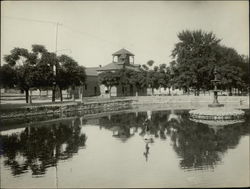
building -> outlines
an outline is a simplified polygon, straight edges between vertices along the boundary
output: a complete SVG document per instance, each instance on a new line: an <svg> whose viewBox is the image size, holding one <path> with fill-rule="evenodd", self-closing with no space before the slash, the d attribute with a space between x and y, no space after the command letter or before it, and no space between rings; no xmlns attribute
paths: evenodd
<svg viewBox="0 0 250 189"><path fill-rule="evenodd" d="M138 71L139 71L140 66L139 64L135 64L134 57L135 55L127 50L123 48L116 52L112 54L112 61L111 63L97 69L97 72L100 73L107 71L112 71L110 72L117 71L124 68L133 70ZM125 86L117 85L119 86L112 87L111 90L111 96L135 96L137 91L135 86ZM106 87L103 85L101 85L100 88L101 95L107 95L108 91L107 87ZM138 91L138 95L146 95L146 89L143 89Z"/></svg>
<svg viewBox="0 0 250 189"><path fill-rule="evenodd" d="M100 86L98 80L98 73L97 71L98 67L90 67L85 69L86 75L86 83L83 87L83 95L84 97L91 96L99 96L100 94Z"/></svg>
<svg viewBox="0 0 250 189"><path fill-rule="evenodd" d="M99 96L101 94L100 91L100 86L98 80L98 75L97 71L98 67L87 67L86 69L85 67L86 79L85 85L77 87L76 88L74 91L75 97L77 99L78 99L82 96L84 97ZM73 92L72 90L69 90L70 96L72 96Z"/></svg>

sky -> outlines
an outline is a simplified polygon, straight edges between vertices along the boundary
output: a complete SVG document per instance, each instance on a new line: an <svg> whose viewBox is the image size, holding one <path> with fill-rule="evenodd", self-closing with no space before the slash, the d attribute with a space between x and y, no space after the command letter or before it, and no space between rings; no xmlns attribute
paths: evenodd
<svg viewBox="0 0 250 189"><path fill-rule="evenodd" d="M144 1L121 1L117 2L113 1L37 1L1 1L1 61L3 64L3 56L10 53L10 50L17 46L31 50L31 44L40 44L45 46L49 51L53 52L57 50L57 54L66 54L72 57L81 65L89 67L103 66L112 62L112 54L122 48L125 48L135 55L135 64L144 64L149 60L154 60L156 65L164 63L168 64L172 59L171 52L178 41L177 34L184 30L195 30L200 29L207 32L213 32L218 38L222 39L221 44L234 48L241 54L249 55L249 22L248 1L176 1ZM59 23L58 30L58 34L56 31L56 23ZM56 32L57 34L57 46L56 43Z"/></svg>

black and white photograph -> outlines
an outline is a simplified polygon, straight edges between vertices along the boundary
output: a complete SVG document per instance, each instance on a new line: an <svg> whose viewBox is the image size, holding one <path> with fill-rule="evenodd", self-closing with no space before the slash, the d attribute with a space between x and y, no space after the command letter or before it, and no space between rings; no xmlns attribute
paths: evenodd
<svg viewBox="0 0 250 189"><path fill-rule="evenodd" d="M250 80L249 53L249 1L166 1L106 1L1 1L0 98L0 188L55 188L215 188L250 187L250 108L249 104Z"/></svg>

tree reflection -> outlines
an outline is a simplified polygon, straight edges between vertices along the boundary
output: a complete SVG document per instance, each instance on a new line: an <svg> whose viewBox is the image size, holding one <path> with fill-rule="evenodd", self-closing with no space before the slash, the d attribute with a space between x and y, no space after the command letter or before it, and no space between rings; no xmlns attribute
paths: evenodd
<svg viewBox="0 0 250 189"><path fill-rule="evenodd" d="M215 130L207 125L199 123L194 122L189 120L187 115L184 114L182 118L183 118L180 124L177 122L170 122L167 128L175 128L175 132L168 132L168 134L172 140L174 149L181 159L180 166L185 169L206 169L211 168L213 169L215 165L221 162L223 155L229 148L233 148L238 145L240 137L245 134L249 132L249 124L247 124L249 120L247 120L243 123L234 124L225 126L218 130Z"/></svg>
<svg viewBox="0 0 250 189"><path fill-rule="evenodd" d="M69 125L63 123L53 124L48 126L38 127L26 127L25 130L18 134L7 135L1 136L2 143L3 155L5 158L4 165L10 167L13 175L19 175L26 172L30 169L32 171L32 175L38 176L46 173L46 169L49 167L55 166L59 160L63 160L71 158L75 153L77 153L80 147L84 147L87 138L86 135L81 133L81 127L73 122Z"/></svg>
<svg viewBox="0 0 250 189"><path fill-rule="evenodd" d="M229 149L237 146L242 135L249 134L249 111L245 114L247 114L245 122L241 123L236 123L232 125L227 125L218 129L201 123L197 123L189 120L189 115L187 111L176 111L172 110L170 111L164 111L152 112L151 123L149 129L150 134L154 135L154 137L163 140L169 138L175 151L178 155L180 159L180 167L184 169L213 169L217 164L221 162L224 154ZM147 112L139 112L137 117L135 113L112 115L109 120L107 117L100 118L100 125L111 130L115 128L120 131L117 133L117 137L125 136L128 138L132 136L129 132L129 128L134 127L136 128L136 132L140 130L139 135L144 136L146 132L146 128L143 124L147 116ZM146 145L146 149L144 155L147 159L149 150Z"/></svg>
<svg viewBox="0 0 250 189"><path fill-rule="evenodd" d="M236 147L240 140L241 136L249 134L250 120L249 111L246 112L246 118L245 122L225 126L218 130L208 125L191 121L187 111L158 111L152 113L150 126L147 131L156 138L155 143L159 140L164 140L171 141L173 149L177 154L180 160L180 167L184 169L213 169L217 164L221 162L224 154L228 149ZM81 126L86 120L80 119L74 119L69 123L59 123L41 127L28 127L19 134L5 135L1 136L2 148L2 156L4 156L4 164L10 168L13 175L19 175L31 170L32 175L41 175L46 173L47 168L57 165L59 160L66 160L73 157L74 154L78 152L79 148L84 147L87 139L86 135L81 133ZM146 128L143 124L147 116L147 112L140 112L136 113L132 113L112 115L105 117L99 118L98 125L113 132L113 136L118 138L125 142L137 133L142 136L146 134ZM147 161L149 153L149 145L146 144L143 154Z"/></svg>

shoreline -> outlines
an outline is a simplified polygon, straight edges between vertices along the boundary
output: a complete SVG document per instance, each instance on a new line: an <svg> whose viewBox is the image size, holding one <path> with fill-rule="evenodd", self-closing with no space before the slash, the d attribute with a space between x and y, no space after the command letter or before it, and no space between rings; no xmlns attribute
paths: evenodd
<svg viewBox="0 0 250 189"><path fill-rule="evenodd" d="M112 100L96 102L85 102L87 103L75 102L46 104L35 104L20 106L19 107L7 106L3 107L1 104L1 118L2 120L6 119L28 117L44 115L57 114L64 114L62 113L81 111L84 113L88 114L89 112L97 110L101 111L111 111L130 108L131 105L133 100L129 99L121 99L117 100Z"/></svg>
<svg viewBox="0 0 250 189"><path fill-rule="evenodd" d="M81 102L79 101L69 101L50 103L52 102L44 102L29 104L12 104L12 103L0 105L1 119L5 119L40 116L44 115L57 114L61 114L67 112L74 112L79 111L86 115L95 113L96 112L107 112L119 110L130 109L138 108L147 111L147 110L176 109L194 109L206 107L211 101L211 96L139 96L137 97L118 97L116 98L112 97L111 99L107 98L88 98L88 101ZM219 96L219 102L223 104L227 107L239 109L249 109L249 96Z"/></svg>

